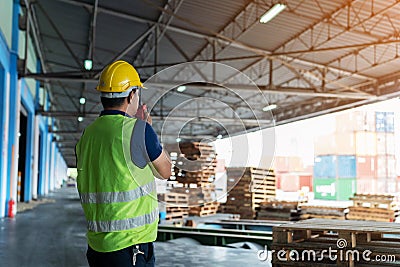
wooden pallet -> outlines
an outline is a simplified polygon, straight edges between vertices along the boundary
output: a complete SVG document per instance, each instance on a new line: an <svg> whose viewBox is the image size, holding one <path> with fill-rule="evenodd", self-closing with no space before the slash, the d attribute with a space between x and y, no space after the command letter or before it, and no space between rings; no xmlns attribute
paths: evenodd
<svg viewBox="0 0 400 267"><path fill-rule="evenodd" d="M261 203L273 198L275 198L276 192L276 181L272 170L248 167L244 168L227 168L228 184L227 182L228 190L227 207L232 206L236 207L236 209L227 209L227 214L232 212L240 214L242 218L253 219L255 216L255 209L259 207ZM245 209L238 209L238 207L245 207Z"/></svg>
<svg viewBox="0 0 400 267"><path fill-rule="evenodd" d="M212 215L216 214L218 210L219 204L218 202L208 202L210 203L205 203L205 204L200 206L196 206L190 207L190 209L189 214L191 215L200 216L200 217Z"/></svg>
<svg viewBox="0 0 400 267"><path fill-rule="evenodd" d="M187 205L188 201L189 201L189 197L187 194L181 193L166 193L164 197L164 201L169 204L180 204Z"/></svg>
<svg viewBox="0 0 400 267"><path fill-rule="evenodd" d="M301 220L311 219L313 218L330 219L334 219L345 220L346 216L345 212L347 208L345 207L334 207L322 206L318 206L304 205L304 204L300 206L302 211L302 215L300 217Z"/></svg>
<svg viewBox="0 0 400 267"><path fill-rule="evenodd" d="M361 220L372 221L389 222L393 222L398 215L399 215L398 211L390 210L383 208L377 208L355 207L349 207L349 212L347 215L347 219L352 220Z"/></svg>
<svg viewBox="0 0 400 267"><path fill-rule="evenodd" d="M299 202L289 201L285 201L270 200L259 203L259 207L256 207L257 212L256 213L256 220L269 220L290 221L295 221L299 220L299 217L301 212L299 208Z"/></svg>
<svg viewBox="0 0 400 267"><path fill-rule="evenodd" d="M311 263L314 266L380 266L379 262L367 262L360 256L359 260L355 257L350 257L355 250L362 254L365 251L371 251L370 257L377 255L388 257L392 255L395 256L395 261L383 266L398 266L400 263L400 225L382 222L370 222L317 219L312 219L273 227L273 238L272 249L276 251L283 251L286 256L295 251L302 255L303 251L314 251L317 255L322 256L320 261L315 261L305 258L301 261L294 261L288 257L286 261L282 261L282 253L279 258L275 252L272 259L273 266L310 266ZM327 257L329 249L335 251L336 259ZM341 257L340 255L347 255L351 255L346 260L345 256ZM387 236L387 234L395 235L396 238Z"/></svg>
<svg viewBox="0 0 400 267"><path fill-rule="evenodd" d="M357 194L350 200L353 200L353 206L349 208L349 212L346 219L353 220L375 221L384 222L393 222L398 215L399 215L397 202L395 202L395 196L391 195L379 195L361 194Z"/></svg>
<svg viewBox="0 0 400 267"><path fill-rule="evenodd" d="M398 205L395 201L395 196L391 195L379 195L359 194L355 194L355 196L349 199L353 201L353 206L357 207L361 207L378 208L396 210L398 209Z"/></svg>

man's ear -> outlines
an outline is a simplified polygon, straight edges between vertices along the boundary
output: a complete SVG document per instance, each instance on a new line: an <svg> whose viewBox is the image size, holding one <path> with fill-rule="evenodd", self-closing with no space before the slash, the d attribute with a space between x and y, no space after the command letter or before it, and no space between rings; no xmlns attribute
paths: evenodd
<svg viewBox="0 0 400 267"><path fill-rule="evenodd" d="M133 91L131 91L128 96L127 101L128 99L128 104L130 104L133 99L135 92Z"/></svg>

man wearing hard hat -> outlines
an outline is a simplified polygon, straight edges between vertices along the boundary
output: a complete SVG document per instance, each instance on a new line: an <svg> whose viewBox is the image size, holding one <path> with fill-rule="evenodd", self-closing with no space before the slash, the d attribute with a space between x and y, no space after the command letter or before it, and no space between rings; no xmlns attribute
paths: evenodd
<svg viewBox="0 0 400 267"><path fill-rule="evenodd" d="M130 64L124 61L116 61L105 68L100 76L99 83L96 89L101 92L101 101L104 109L96 120L86 128L76 147L77 164L78 172L77 184L81 202L87 222L88 231L87 236L88 244L87 257L90 267L106 266L111 267L140 266L154 266L155 261L153 243L156 239L158 220L157 198L154 177L168 179L171 174L171 164L166 152L162 148L155 132L149 123L134 117L138 113L139 105L139 90L144 89L137 72Z"/></svg>

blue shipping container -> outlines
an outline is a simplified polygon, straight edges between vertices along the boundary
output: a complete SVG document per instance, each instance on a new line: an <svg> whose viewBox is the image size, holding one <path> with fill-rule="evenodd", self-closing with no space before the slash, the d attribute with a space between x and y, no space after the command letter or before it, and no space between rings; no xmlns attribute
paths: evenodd
<svg viewBox="0 0 400 267"><path fill-rule="evenodd" d="M314 178L336 178L336 156L330 156L319 156L315 158L314 163Z"/></svg>
<svg viewBox="0 0 400 267"><path fill-rule="evenodd" d="M327 178L325 179L334 178L352 178L356 177L356 156L352 155L331 155L327 156L319 156L315 158L314 163L314 178Z"/></svg>
<svg viewBox="0 0 400 267"><path fill-rule="evenodd" d="M375 113L376 125L376 132L386 132L386 112L377 112Z"/></svg>
<svg viewBox="0 0 400 267"><path fill-rule="evenodd" d="M338 178L355 178L356 176L356 156L350 155L339 155L341 156L337 156L337 166Z"/></svg>
<svg viewBox="0 0 400 267"><path fill-rule="evenodd" d="M387 133L388 132L393 133L394 131L394 112L387 112L386 115L386 125L385 129Z"/></svg>
<svg viewBox="0 0 400 267"><path fill-rule="evenodd" d="M394 112L376 112L376 132L394 132Z"/></svg>

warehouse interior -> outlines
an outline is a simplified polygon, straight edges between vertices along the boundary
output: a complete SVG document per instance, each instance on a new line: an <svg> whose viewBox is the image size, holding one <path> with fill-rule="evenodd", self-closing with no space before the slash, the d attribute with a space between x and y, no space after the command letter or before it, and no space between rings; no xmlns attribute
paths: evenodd
<svg viewBox="0 0 400 267"><path fill-rule="evenodd" d="M135 66L146 89L141 91L141 98L152 118L152 126L173 162L172 174L168 181L157 180L160 223L156 246L156 266L242 266L247 263L253 266L366 266L370 259L351 257L344 259L333 259L326 256L323 249L333 248L345 253L371 251L377 266L398 266L400 239L399 215L400 165L397 161L400 150L400 56L400 2L396 0L206 0L1 0L0 9L0 149L0 266L88 266L86 259L86 225L76 186L76 160L75 147L85 128L96 120L103 108L96 88L102 69L116 60L124 60ZM57 243L65 244L60 251L50 256L49 249ZM315 253L315 260L304 259L302 252L308 249Z"/></svg>

